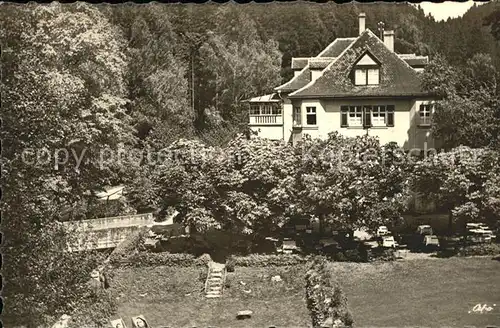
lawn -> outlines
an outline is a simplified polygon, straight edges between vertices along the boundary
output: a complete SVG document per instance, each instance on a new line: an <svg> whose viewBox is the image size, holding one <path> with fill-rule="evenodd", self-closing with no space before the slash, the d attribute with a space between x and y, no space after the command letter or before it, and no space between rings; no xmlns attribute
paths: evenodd
<svg viewBox="0 0 500 328"><path fill-rule="evenodd" d="M172 327L266 327L273 325L280 327L310 327L310 318L306 307L304 285L304 267L297 266L289 268L236 268L236 272L228 274L231 281L231 286L220 299L206 299L202 294L203 284L199 279L200 268L179 268L165 267L120 269L116 271L112 287L117 296L119 305L118 314L129 325L131 316L143 314L153 327L167 326ZM253 310L252 319L237 320L236 315L239 310ZM271 277L278 274L282 277L283 282L272 282Z"/></svg>
<svg viewBox="0 0 500 328"><path fill-rule="evenodd" d="M434 327L463 327L469 325L479 327L490 325L500 325L500 262L490 258L482 258L416 259L403 262L367 264L345 263L332 263L331 267L345 292L357 327L400 327L411 326ZM469 313L477 303L487 304L494 309L487 314Z"/></svg>
<svg viewBox="0 0 500 328"><path fill-rule="evenodd" d="M500 262L485 258L451 258L447 259L420 258L399 262L371 263L331 263L331 269L346 293L355 322L355 327L404 327L412 326L435 327L452 327L500 325ZM113 289L119 296L119 314L129 325L131 316L143 313L154 327L268 327L272 325L279 327L310 327L310 319L304 296L304 266L288 268L237 268L230 278L232 283L221 299L207 300L202 295L203 284L199 279L199 268L175 268L167 267L119 269L116 273ZM489 314L468 313L477 303L486 304L494 308ZM251 319L239 321L234 318L238 311L247 309L254 311ZM284 281L279 283L271 282L271 275L280 274ZM248 295L243 290L252 290Z"/></svg>

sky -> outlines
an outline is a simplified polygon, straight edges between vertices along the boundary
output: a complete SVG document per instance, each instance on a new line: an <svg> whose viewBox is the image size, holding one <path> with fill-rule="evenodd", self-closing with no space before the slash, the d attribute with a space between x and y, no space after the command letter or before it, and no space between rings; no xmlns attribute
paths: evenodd
<svg viewBox="0 0 500 328"><path fill-rule="evenodd" d="M461 16L471 7L472 7L475 1L469 0L464 2L447 1L440 3L435 3L426 1L418 3L426 14L430 13L436 19L436 21L445 20L449 17L453 18ZM477 1L475 2L479 5L484 3L484 1Z"/></svg>

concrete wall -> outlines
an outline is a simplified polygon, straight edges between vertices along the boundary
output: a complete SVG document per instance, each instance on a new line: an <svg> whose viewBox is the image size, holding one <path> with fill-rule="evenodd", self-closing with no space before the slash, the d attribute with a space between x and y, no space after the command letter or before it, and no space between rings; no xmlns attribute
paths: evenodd
<svg viewBox="0 0 500 328"><path fill-rule="evenodd" d="M109 217L93 219L79 221L77 222L65 222L64 225L70 225L75 224L81 229L99 230L116 228L132 226L138 226L151 225L154 220L152 213L146 213L144 214L129 215L125 216Z"/></svg>
<svg viewBox="0 0 500 328"><path fill-rule="evenodd" d="M117 227L104 230L91 231L87 232L81 232L81 234L76 250L89 249L101 249L114 248L124 240L132 233L140 228L139 226L131 226L129 227Z"/></svg>
<svg viewBox="0 0 500 328"><path fill-rule="evenodd" d="M64 224L69 228L77 228L76 234L79 234L78 239L78 245L76 250L85 248L100 249L111 248L115 247L129 235L129 234L143 226L152 226L154 219L152 213L143 214L93 219L74 222L65 222Z"/></svg>

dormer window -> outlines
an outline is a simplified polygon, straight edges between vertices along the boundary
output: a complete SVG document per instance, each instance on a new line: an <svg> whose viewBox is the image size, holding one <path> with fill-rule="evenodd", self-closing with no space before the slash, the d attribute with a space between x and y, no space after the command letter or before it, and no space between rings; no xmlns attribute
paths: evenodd
<svg viewBox="0 0 500 328"><path fill-rule="evenodd" d="M356 68L355 73L355 85L378 85L379 83L379 69L378 67L376 68Z"/></svg>
<svg viewBox="0 0 500 328"><path fill-rule="evenodd" d="M378 85L380 80L380 66L377 61L376 61L367 53L355 64L354 77L354 85Z"/></svg>

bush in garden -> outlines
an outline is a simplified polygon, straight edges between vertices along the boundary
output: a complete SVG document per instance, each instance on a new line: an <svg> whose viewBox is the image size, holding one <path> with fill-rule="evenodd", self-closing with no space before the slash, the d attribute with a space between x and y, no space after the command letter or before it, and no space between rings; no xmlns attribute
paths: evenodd
<svg viewBox="0 0 500 328"><path fill-rule="evenodd" d="M124 240L119 244L117 246L110 255L108 259L112 262L120 260L128 257L138 250L143 243L144 243L145 237L148 231L148 228L141 228L134 231Z"/></svg>
<svg viewBox="0 0 500 328"><path fill-rule="evenodd" d="M327 318L332 318L333 322L339 324L344 327L351 327L353 323L353 319L347 305L347 299L337 282L334 281L327 267L327 261L323 258L317 257L312 263L306 274L306 295L307 305L310 312L313 327L319 327Z"/></svg>
<svg viewBox="0 0 500 328"><path fill-rule="evenodd" d="M68 324L68 328L95 327L105 327L109 322L109 318L115 314L117 310L117 305L115 299L109 290L99 288L90 290L84 296L75 312L71 314L71 318Z"/></svg>
<svg viewBox="0 0 500 328"><path fill-rule="evenodd" d="M205 253L203 254L196 260L203 264L208 266L208 265L212 260L211 256L209 254Z"/></svg>
<svg viewBox="0 0 500 328"><path fill-rule="evenodd" d="M371 250L372 258L375 261L392 261L396 260L395 250L391 248L376 248Z"/></svg>
<svg viewBox="0 0 500 328"><path fill-rule="evenodd" d="M227 274L225 280L224 284L224 288L226 288L226 289L231 287L232 283L230 276L227 276Z"/></svg>
<svg viewBox="0 0 500 328"><path fill-rule="evenodd" d="M334 257L334 260L340 262L344 262L348 260L342 251L340 251L336 253Z"/></svg>
<svg viewBox="0 0 500 328"><path fill-rule="evenodd" d="M208 270L205 268L200 268L199 275L199 281L205 283L206 280L208 276Z"/></svg>
<svg viewBox="0 0 500 328"><path fill-rule="evenodd" d="M198 266L205 266L204 262L198 259L196 259L194 255L182 253L156 253L141 252L132 255L125 259L115 260L110 263L115 266L134 267L161 266L179 266L183 267Z"/></svg>
<svg viewBox="0 0 500 328"><path fill-rule="evenodd" d="M353 262L362 262L363 260L360 251L357 249L348 249L350 250L345 250L344 254L347 260Z"/></svg>
<svg viewBox="0 0 500 328"><path fill-rule="evenodd" d="M235 261L233 257L230 257L226 262L226 268L227 272L234 272L235 270L236 261Z"/></svg>
<svg viewBox="0 0 500 328"><path fill-rule="evenodd" d="M483 256L490 255L494 256L500 254L500 245L498 244L493 243L489 244L485 244L473 245L460 248L457 253L458 256Z"/></svg>
<svg viewBox="0 0 500 328"><path fill-rule="evenodd" d="M277 254L267 255L253 254L248 256L234 256L230 258L234 261L234 266L251 267L276 266L276 267L283 266L291 266L301 264L307 262L307 258L303 256L296 254L291 254L275 255Z"/></svg>

